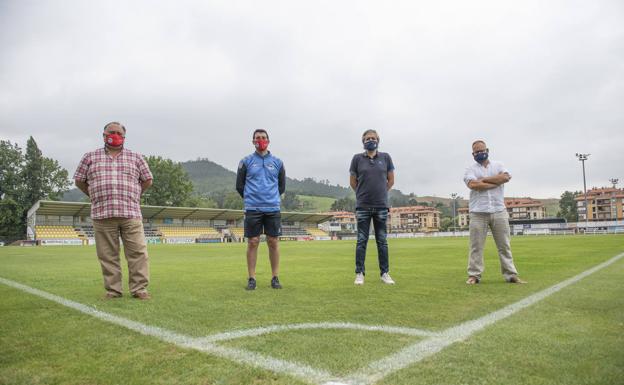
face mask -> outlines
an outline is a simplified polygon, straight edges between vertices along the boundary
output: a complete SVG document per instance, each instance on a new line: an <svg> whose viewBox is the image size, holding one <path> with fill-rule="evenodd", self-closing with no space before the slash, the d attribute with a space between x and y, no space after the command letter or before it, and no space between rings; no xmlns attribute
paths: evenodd
<svg viewBox="0 0 624 385"><path fill-rule="evenodd" d="M479 163L482 163L488 159L488 153L486 152L480 152L473 156L475 161Z"/></svg>
<svg viewBox="0 0 624 385"><path fill-rule="evenodd" d="M105 139L105 143L110 146L113 147L118 147L123 145L124 141L125 138L118 134L114 133L106 135Z"/></svg>
<svg viewBox="0 0 624 385"><path fill-rule="evenodd" d="M372 140L364 143L364 148L369 151L371 151L376 150L378 146L378 142L376 141L372 141Z"/></svg>
<svg viewBox="0 0 624 385"><path fill-rule="evenodd" d="M258 151L264 151L268 148L269 142L268 140L263 139L259 139L255 141L255 146Z"/></svg>

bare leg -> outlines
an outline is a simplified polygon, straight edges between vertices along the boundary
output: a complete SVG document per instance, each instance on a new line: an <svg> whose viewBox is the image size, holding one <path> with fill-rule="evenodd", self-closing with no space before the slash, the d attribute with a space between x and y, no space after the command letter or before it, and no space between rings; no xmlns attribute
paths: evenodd
<svg viewBox="0 0 624 385"><path fill-rule="evenodd" d="M278 276L279 272L279 238L275 237L267 236L267 242L269 250L269 255L272 273L272 277Z"/></svg>
<svg viewBox="0 0 624 385"><path fill-rule="evenodd" d="M257 253L259 242L259 236L255 237L248 238L247 257L248 276L255 279L256 273L256 269Z"/></svg>

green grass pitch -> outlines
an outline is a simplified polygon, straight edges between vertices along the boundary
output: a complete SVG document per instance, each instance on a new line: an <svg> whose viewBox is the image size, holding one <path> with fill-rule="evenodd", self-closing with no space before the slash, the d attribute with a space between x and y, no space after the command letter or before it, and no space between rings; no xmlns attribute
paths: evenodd
<svg viewBox="0 0 624 385"><path fill-rule="evenodd" d="M270 273L266 245L261 246L258 265L258 290L246 292L245 244L149 245L152 300L143 302L129 298L127 293L120 300L104 300L101 275L94 247L0 247L0 276L118 316L197 338L225 332L277 325L330 322L344 322L367 325L405 327L437 332L490 313L569 278L624 252L624 236L618 235L554 237L514 237L511 242L516 264L527 285L504 284L491 238L486 247L486 270L481 285L465 286L468 242L466 238L389 240L391 274L398 284L389 287L380 283L374 241L369 244L366 281L363 287L354 287L354 241L281 243L281 290L270 289ZM615 263L429 357L381 379L378 384L624 384L624 258ZM111 324L0 283L0 384L306 384L303 379L185 348ZM421 337L351 329L317 329L313 330L292 330L223 341L221 345L301 364L343 376L418 341Z"/></svg>

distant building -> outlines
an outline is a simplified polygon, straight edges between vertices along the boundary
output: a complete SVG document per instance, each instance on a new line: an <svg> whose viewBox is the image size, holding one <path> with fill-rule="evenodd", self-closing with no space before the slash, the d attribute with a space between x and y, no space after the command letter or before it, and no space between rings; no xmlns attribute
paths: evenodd
<svg viewBox="0 0 624 385"><path fill-rule="evenodd" d="M389 210L388 230L391 232L430 232L439 231L440 221L440 211L435 208L426 206L410 206L406 207L394 207Z"/></svg>
<svg viewBox="0 0 624 385"><path fill-rule="evenodd" d="M544 205L541 201L530 198L505 198L505 205L509 214L510 220L538 219L542 219L546 217L546 214Z"/></svg>
<svg viewBox="0 0 624 385"><path fill-rule="evenodd" d="M587 212L589 213L588 220L592 221L619 220L624 219L623 209L624 201L624 189L619 189L611 187L604 187L602 188L593 188L587 191L587 211L585 205L585 198L584 194L580 194L575 197L577 204L577 209L579 217L579 221L585 221Z"/></svg>
<svg viewBox="0 0 624 385"><path fill-rule="evenodd" d="M464 228L468 227L469 223L469 209L470 208L467 207L463 208L459 208L457 209L458 221L458 225L460 228Z"/></svg>
<svg viewBox="0 0 624 385"><path fill-rule="evenodd" d="M527 220L544 219L546 216L544 204L538 200L530 198L505 198L505 204L511 221L516 220ZM458 227L463 228L468 227L470 221L469 212L469 208L459 208L457 212L458 214Z"/></svg>
<svg viewBox="0 0 624 385"><path fill-rule="evenodd" d="M329 233L353 233L357 231L357 226L355 214L351 212L345 211L339 211L335 212L328 212L323 214L333 215L329 221L320 224L319 228Z"/></svg>

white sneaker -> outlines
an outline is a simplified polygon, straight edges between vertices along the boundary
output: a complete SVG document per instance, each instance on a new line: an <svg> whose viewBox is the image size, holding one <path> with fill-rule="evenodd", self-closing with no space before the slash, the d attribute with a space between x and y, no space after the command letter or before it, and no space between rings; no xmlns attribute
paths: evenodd
<svg viewBox="0 0 624 385"><path fill-rule="evenodd" d="M363 285L364 283L364 274L362 273L357 273L356 276L354 283L356 285Z"/></svg>
<svg viewBox="0 0 624 385"><path fill-rule="evenodd" d="M388 273L385 273L381 275L381 280L383 283L391 285L395 284L395 282L390 276Z"/></svg>

